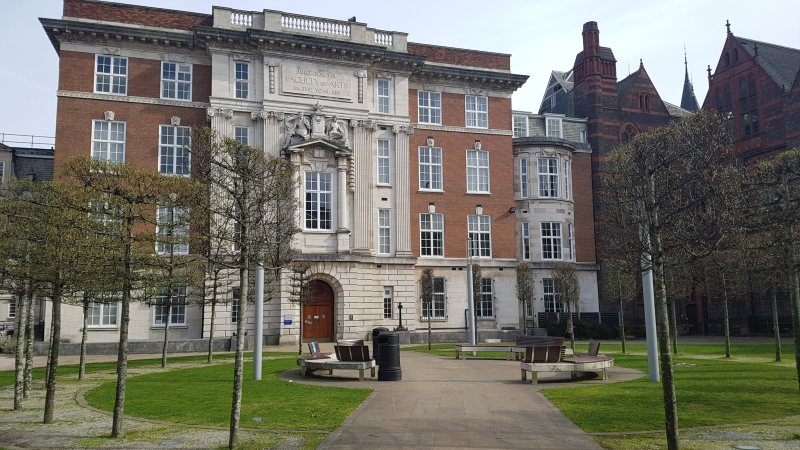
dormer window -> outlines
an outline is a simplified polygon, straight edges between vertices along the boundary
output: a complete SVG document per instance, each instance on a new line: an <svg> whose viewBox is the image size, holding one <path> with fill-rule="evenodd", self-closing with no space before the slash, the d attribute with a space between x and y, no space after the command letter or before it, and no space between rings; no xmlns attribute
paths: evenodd
<svg viewBox="0 0 800 450"><path fill-rule="evenodd" d="M548 137L562 138L562 117L546 117L546 133Z"/></svg>

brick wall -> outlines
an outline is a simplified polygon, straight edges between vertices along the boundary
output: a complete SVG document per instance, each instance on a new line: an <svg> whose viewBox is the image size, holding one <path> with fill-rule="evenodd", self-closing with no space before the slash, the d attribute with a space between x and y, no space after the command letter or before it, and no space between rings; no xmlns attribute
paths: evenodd
<svg viewBox="0 0 800 450"><path fill-rule="evenodd" d="M183 126L207 125L205 109L196 108L174 107L122 102L67 98L58 98L56 133L57 150L54 163L56 172L55 177L56 181L64 181L58 172L72 156L87 156L91 154L92 120L104 120L104 111L115 111L115 120L126 122L126 138L125 161L140 167L157 170L158 162L159 125L170 124L171 116L179 116Z"/></svg>
<svg viewBox="0 0 800 450"><path fill-rule="evenodd" d="M426 45L414 43L408 43L408 53L418 55L422 55L426 56L428 61L457 65L487 68L502 70L510 70L510 55L451 48Z"/></svg>
<svg viewBox="0 0 800 450"><path fill-rule="evenodd" d="M94 92L94 74L95 54L79 52L62 51L60 57L60 68L59 89L64 90L86 92ZM133 58L128 58L128 95L133 96L160 98L160 83L161 61L149 59ZM192 100L196 102L208 102L211 90L211 66L194 64L193 67Z"/></svg>
<svg viewBox="0 0 800 450"><path fill-rule="evenodd" d="M191 30L197 26L213 26L213 19L211 15L186 12L140 6L101 2L90 0L64 0L63 16L106 21L185 30Z"/></svg>
<svg viewBox="0 0 800 450"><path fill-rule="evenodd" d="M574 153L572 161L572 182L574 205L574 222L576 262L596 262L592 183L591 162L591 155L587 153Z"/></svg>
<svg viewBox="0 0 800 450"><path fill-rule="evenodd" d="M464 94L442 93L442 126L466 127L466 97ZM494 129L511 130L512 125L511 104L511 98L488 97L488 110L489 128ZM412 123L416 123L418 118L418 91L414 89L409 89L409 113Z"/></svg>
<svg viewBox="0 0 800 450"><path fill-rule="evenodd" d="M445 257L456 258L466 257L466 241L468 234L467 216L475 213L476 204L482 204L483 214L491 216L492 257L497 258L515 258L515 215L507 211L514 205L513 174L512 140L510 136L493 136L462 133L418 130L411 136L409 153L411 194L410 209L411 248L416 257L420 254L419 214L427 212L429 202L436 203L436 213L444 213ZM442 148L443 158L443 193L418 192L419 182L418 148L426 145L427 136L434 137L435 145ZM467 194L466 165L466 150L473 148L475 139L481 139L482 148L490 153L490 195L480 194Z"/></svg>

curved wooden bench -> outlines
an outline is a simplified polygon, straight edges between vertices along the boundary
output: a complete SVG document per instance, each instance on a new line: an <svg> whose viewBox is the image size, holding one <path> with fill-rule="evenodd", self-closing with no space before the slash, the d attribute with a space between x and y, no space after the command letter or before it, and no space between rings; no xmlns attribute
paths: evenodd
<svg viewBox="0 0 800 450"><path fill-rule="evenodd" d="M532 384L538 384L538 372L577 372L582 371L597 372L601 372L603 381L608 379L607 372L607 367L614 367L613 358L604 356L598 356L594 357L581 357L567 358L560 362L521 362L521 380L527 381L527 372L531 373Z"/></svg>

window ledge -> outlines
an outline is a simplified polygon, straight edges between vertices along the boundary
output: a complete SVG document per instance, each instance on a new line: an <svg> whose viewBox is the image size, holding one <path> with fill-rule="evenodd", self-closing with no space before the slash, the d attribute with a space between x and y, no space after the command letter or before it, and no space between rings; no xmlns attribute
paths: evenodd
<svg viewBox="0 0 800 450"><path fill-rule="evenodd" d="M174 329L188 329L188 325L170 325L169 327L171 330ZM153 325L155 326L151 326L151 330L162 330L166 327L163 325Z"/></svg>
<svg viewBox="0 0 800 450"><path fill-rule="evenodd" d="M430 322L445 322L449 319L446 317L442 318L432 318L431 317ZM424 317L420 317L420 322L428 323L429 319Z"/></svg>
<svg viewBox="0 0 800 450"><path fill-rule="evenodd" d="M173 98L163 97L163 96L159 98L162 100L167 100L180 102L184 102L189 103L193 101L190 99L183 99Z"/></svg>
<svg viewBox="0 0 800 450"><path fill-rule="evenodd" d="M480 321L496 321L496 317L488 318L478 317L477 320Z"/></svg>
<svg viewBox="0 0 800 450"><path fill-rule="evenodd" d="M483 192L471 191L467 191L466 194L469 195L492 195L492 193L490 192Z"/></svg>
<svg viewBox="0 0 800 450"><path fill-rule="evenodd" d="M471 126L465 126L465 128L474 129L485 129L483 130L489 129L489 127L485 127Z"/></svg>
<svg viewBox="0 0 800 450"><path fill-rule="evenodd" d="M419 194L426 194L424 193L431 194L443 194L446 192L443 190L432 190L420 189L416 192Z"/></svg>
<svg viewBox="0 0 800 450"><path fill-rule="evenodd" d="M120 327L116 326L103 326L97 327L93 326L89 326L88 328L87 326L87 332L100 331L118 331ZM82 329L79 330L82 331Z"/></svg>
<svg viewBox="0 0 800 450"><path fill-rule="evenodd" d="M379 187L392 187L392 184L382 183L377 183L376 186Z"/></svg>
<svg viewBox="0 0 800 450"><path fill-rule="evenodd" d="M301 232L305 233L314 234L335 234L338 232L335 230L304 230Z"/></svg>
<svg viewBox="0 0 800 450"><path fill-rule="evenodd" d="M114 96L119 97L126 97L129 95L127 94L122 94L107 92L103 92L93 91L94 94L98 94Z"/></svg>

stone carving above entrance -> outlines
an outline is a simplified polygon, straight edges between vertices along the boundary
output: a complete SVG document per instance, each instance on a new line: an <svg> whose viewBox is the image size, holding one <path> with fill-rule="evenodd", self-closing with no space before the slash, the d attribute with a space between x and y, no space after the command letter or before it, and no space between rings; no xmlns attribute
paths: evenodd
<svg viewBox="0 0 800 450"><path fill-rule="evenodd" d="M320 113L322 108L318 108L315 113L311 113L299 112L293 115L286 115L284 122L284 139L281 146L284 148L314 139L320 139L325 140L341 148L350 148L349 140L348 121L335 116L327 117Z"/></svg>

